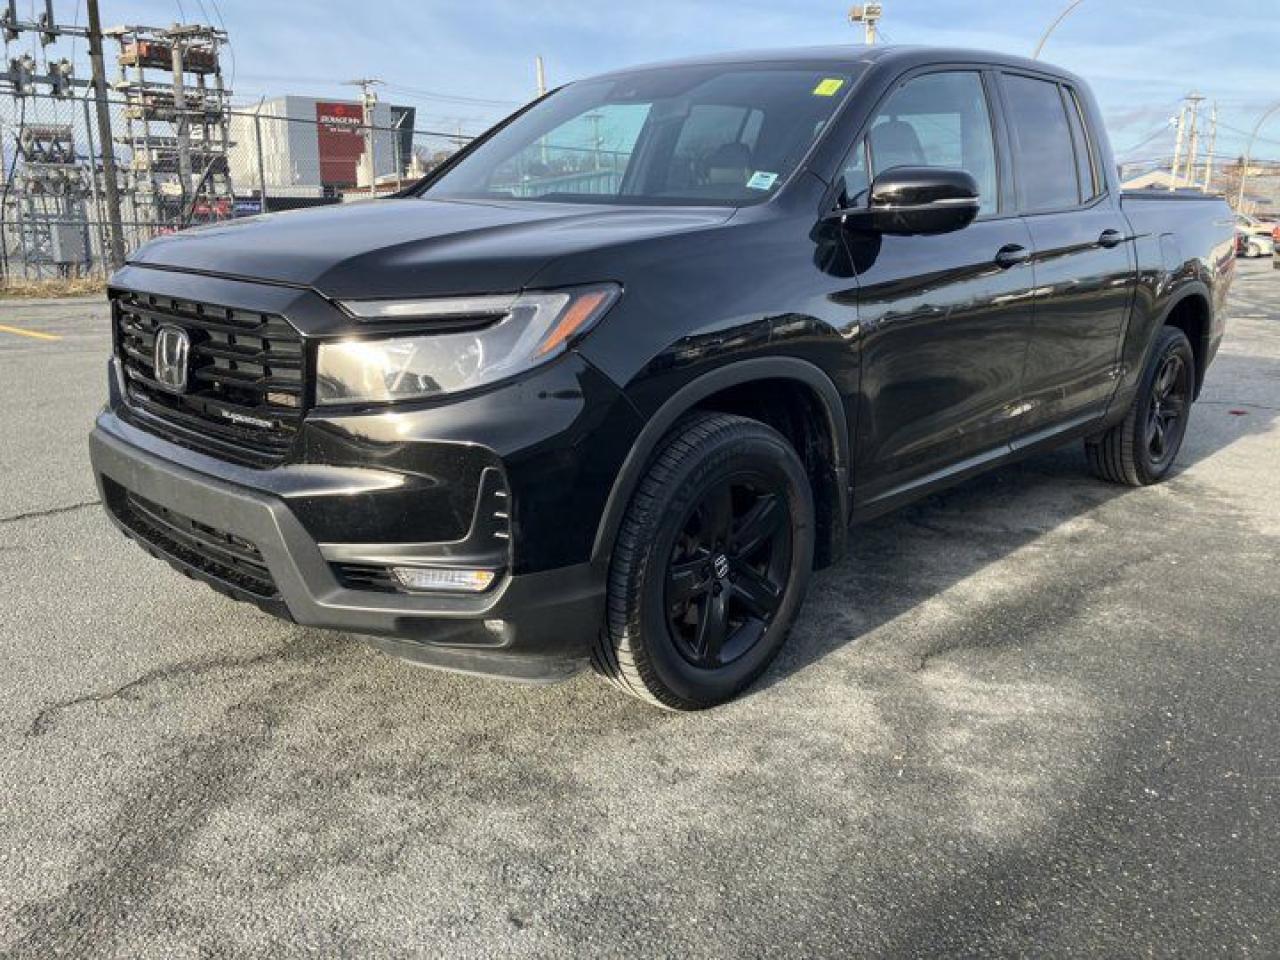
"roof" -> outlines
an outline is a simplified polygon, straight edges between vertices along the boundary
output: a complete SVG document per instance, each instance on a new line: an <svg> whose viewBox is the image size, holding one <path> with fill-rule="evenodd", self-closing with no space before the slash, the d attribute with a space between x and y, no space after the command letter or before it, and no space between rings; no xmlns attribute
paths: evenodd
<svg viewBox="0 0 1280 960"><path fill-rule="evenodd" d="M1052 74L1071 79L1077 79L1069 71L1045 62L1010 54L975 49L898 45L843 44L724 52L630 66L607 72L598 76L607 77L654 69L721 64L807 62L815 63L881 65L906 69L928 64L953 62L987 64Z"/></svg>

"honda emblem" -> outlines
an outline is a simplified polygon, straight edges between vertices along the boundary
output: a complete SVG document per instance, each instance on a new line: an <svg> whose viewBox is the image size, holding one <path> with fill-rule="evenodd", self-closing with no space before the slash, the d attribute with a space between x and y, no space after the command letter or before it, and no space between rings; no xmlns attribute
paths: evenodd
<svg viewBox="0 0 1280 960"><path fill-rule="evenodd" d="M154 372L156 382L167 391L180 394L185 392L187 388L190 340L186 331L178 326L166 325L157 330L154 347Z"/></svg>

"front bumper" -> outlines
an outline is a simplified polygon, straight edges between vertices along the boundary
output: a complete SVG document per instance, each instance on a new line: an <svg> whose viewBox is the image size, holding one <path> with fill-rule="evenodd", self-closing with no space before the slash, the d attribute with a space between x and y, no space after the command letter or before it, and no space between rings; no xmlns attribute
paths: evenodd
<svg viewBox="0 0 1280 960"><path fill-rule="evenodd" d="M115 525L154 554L183 572L236 599L246 600L299 624L371 635L378 646L398 655L441 668L533 681L559 680L581 669L603 617L603 571L585 562L537 572L513 574L509 568L489 591L479 595L381 593L345 587L334 570L337 560L392 560L413 554L413 545L318 544L280 492L236 483L164 457L168 445L149 436L108 410L102 413L90 438L91 460L103 501ZM306 483L340 492L346 507L357 514L362 503L357 470L307 467ZM187 453L185 460L203 465L204 458ZM443 545L446 554L458 545Z"/></svg>

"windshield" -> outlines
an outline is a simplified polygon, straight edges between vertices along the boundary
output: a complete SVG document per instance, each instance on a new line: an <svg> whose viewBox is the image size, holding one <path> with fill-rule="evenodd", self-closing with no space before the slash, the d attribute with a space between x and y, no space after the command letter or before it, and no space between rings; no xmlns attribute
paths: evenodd
<svg viewBox="0 0 1280 960"><path fill-rule="evenodd" d="M527 111L450 169L422 195L432 198L512 199L554 202L741 206L766 200L798 165L853 86L856 65L769 63L709 65L655 69L569 85Z"/></svg>

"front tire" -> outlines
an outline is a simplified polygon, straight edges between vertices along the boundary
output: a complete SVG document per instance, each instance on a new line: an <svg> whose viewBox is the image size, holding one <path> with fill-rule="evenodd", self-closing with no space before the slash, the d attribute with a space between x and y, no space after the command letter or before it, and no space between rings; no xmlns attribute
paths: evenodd
<svg viewBox="0 0 1280 960"><path fill-rule="evenodd" d="M704 413L686 418L667 436L631 501L618 534L609 574L607 628L598 641L592 661L597 671L627 693L669 710L691 710L712 707L733 698L761 675L781 649L807 589L814 553L814 505L807 475L793 448L779 432L760 422L728 414Z"/></svg>
<svg viewBox="0 0 1280 960"><path fill-rule="evenodd" d="M1164 327L1160 332L1135 398L1122 421L1105 432L1086 441L1086 451L1091 469L1101 479L1130 486L1143 486L1158 483L1166 477L1171 469L1184 439L1195 391L1195 358L1190 342L1180 328Z"/></svg>

